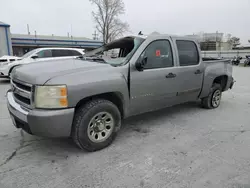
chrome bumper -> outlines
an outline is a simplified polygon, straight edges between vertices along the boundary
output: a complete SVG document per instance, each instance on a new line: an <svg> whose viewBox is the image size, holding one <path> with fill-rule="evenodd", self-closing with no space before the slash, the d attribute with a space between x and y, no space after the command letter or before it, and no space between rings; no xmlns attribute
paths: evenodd
<svg viewBox="0 0 250 188"><path fill-rule="evenodd" d="M8 106L9 111L11 115L16 117L20 120L27 123L28 122L27 118L29 111L22 108L19 104L15 102L14 97L12 92L8 92L7 94Z"/></svg>

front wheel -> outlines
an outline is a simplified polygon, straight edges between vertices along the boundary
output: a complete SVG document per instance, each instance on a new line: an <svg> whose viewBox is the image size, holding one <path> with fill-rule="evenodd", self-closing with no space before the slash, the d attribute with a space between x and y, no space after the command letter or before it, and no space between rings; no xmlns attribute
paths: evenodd
<svg viewBox="0 0 250 188"><path fill-rule="evenodd" d="M121 121L121 116L119 111L116 105L111 102L107 100L100 99L96 99L91 101L80 107L76 111L73 123L72 132L72 137L77 146L88 151L96 151L104 148L111 144L115 137L117 131L120 127Z"/></svg>
<svg viewBox="0 0 250 188"><path fill-rule="evenodd" d="M217 108L220 104L222 93L222 89L220 84L213 84L213 85L208 96L202 99L201 104L203 108L212 109Z"/></svg>

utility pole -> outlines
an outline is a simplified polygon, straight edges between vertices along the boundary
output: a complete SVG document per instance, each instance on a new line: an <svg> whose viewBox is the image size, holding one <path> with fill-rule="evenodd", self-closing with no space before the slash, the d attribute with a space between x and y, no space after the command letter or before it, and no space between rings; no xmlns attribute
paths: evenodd
<svg viewBox="0 0 250 188"><path fill-rule="evenodd" d="M30 35L29 24L27 24L27 29L28 35Z"/></svg>
<svg viewBox="0 0 250 188"><path fill-rule="evenodd" d="M91 35L93 35L93 40L98 40L98 35L96 29L95 32Z"/></svg>

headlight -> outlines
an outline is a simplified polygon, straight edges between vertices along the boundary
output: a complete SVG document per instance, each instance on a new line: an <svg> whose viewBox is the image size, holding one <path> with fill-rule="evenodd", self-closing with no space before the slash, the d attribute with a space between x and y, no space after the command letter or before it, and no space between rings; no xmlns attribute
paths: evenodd
<svg viewBox="0 0 250 188"><path fill-rule="evenodd" d="M64 108L68 107L67 92L67 87L64 85L60 85L62 86L36 86L35 91L35 98L34 96L35 102L35 107L38 108Z"/></svg>

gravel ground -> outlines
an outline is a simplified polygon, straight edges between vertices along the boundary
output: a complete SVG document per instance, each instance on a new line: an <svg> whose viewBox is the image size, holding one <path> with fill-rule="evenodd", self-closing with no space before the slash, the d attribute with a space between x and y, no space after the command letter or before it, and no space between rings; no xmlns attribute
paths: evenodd
<svg viewBox="0 0 250 188"><path fill-rule="evenodd" d="M192 103L178 106L163 110L134 117L124 121L122 130L113 144L104 150L92 153L81 151L69 140L48 139L32 136L14 128L7 112L5 94L10 84L2 79L0 83L0 188L28 188L32 187L47 188L51 187L60 188L79 188L90 187L101 188L126 187L130 188L139 187L179 188L190 187L194 188L209 187L218 188L222 187L229 188L250 188L250 83L250 68L234 67L234 76L237 81L233 89L224 93L220 108L213 110L200 109L198 103Z"/></svg>

